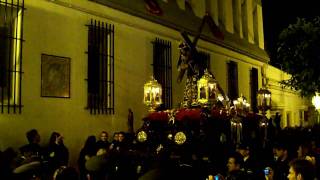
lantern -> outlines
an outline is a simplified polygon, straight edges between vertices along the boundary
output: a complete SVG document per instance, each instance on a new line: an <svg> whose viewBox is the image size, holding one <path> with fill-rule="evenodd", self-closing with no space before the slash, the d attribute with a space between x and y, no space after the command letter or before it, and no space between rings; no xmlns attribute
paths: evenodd
<svg viewBox="0 0 320 180"><path fill-rule="evenodd" d="M316 92L315 94L317 95L313 96L312 100L312 104L314 105L316 110L318 111L317 118L317 123L320 123L320 118L319 120L320 116L319 118L320 108L320 94Z"/></svg>
<svg viewBox="0 0 320 180"><path fill-rule="evenodd" d="M315 106L316 110L320 110L320 97L319 93L314 93L317 95L313 96L312 100L312 104Z"/></svg>
<svg viewBox="0 0 320 180"><path fill-rule="evenodd" d="M236 99L238 100L234 100L233 103L236 109L236 111L240 113L245 112L249 112L250 108L250 104L247 102L246 98L242 95L238 98Z"/></svg>
<svg viewBox="0 0 320 180"><path fill-rule="evenodd" d="M155 77L151 77L151 80L144 85L144 104L148 106L150 108L149 111L152 112L158 107L162 104L162 88L160 84L153 78Z"/></svg>
<svg viewBox="0 0 320 180"><path fill-rule="evenodd" d="M232 108L230 109L231 113L230 113L232 117L230 121L231 128L230 126L231 134L231 140L234 145L241 144L242 138L242 129L243 129L241 117L237 116L237 112Z"/></svg>
<svg viewBox="0 0 320 180"><path fill-rule="evenodd" d="M197 99L198 103L205 105L212 104L217 98L217 82L207 70L205 70L204 75L198 80L197 84L198 90L198 94Z"/></svg>
<svg viewBox="0 0 320 180"><path fill-rule="evenodd" d="M271 92L269 90L265 89L263 89L261 88L258 92L258 106L259 110L263 111L263 113L267 110L271 109Z"/></svg>
<svg viewBox="0 0 320 180"><path fill-rule="evenodd" d="M263 147L267 147L266 146L268 139L268 125L269 123L267 118L266 115L265 116L267 110L271 109L271 93L269 90L261 88L258 92L258 109L262 111L262 118L259 123L260 135Z"/></svg>

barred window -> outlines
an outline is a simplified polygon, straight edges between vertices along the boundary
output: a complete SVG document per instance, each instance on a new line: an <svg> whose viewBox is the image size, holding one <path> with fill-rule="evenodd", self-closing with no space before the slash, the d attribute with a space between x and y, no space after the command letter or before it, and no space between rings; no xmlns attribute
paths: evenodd
<svg viewBox="0 0 320 180"><path fill-rule="evenodd" d="M0 0L0 113L21 113L22 104L21 99L21 91L22 69L22 58L23 26L24 4L23 0L18 1L8 0Z"/></svg>
<svg viewBox="0 0 320 180"><path fill-rule="evenodd" d="M90 20L92 21L88 27L88 80L88 100L87 105L89 110L91 114L114 114L115 112L114 103L115 105L114 96L114 25L109 24L97 21Z"/></svg>
<svg viewBox="0 0 320 180"><path fill-rule="evenodd" d="M161 85L163 89L162 100L163 100L162 109L171 109L172 107L172 69L171 46L171 42L169 41L162 40L158 38L156 38L156 39L153 43L153 73L155 78Z"/></svg>
<svg viewBox="0 0 320 180"><path fill-rule="evenodd" d="M232 61L231 61L227 63L227 67L228 87L228 95L230 100L236 100L238 97L239 96L238 91L238 66L236 62Z"/></svg>

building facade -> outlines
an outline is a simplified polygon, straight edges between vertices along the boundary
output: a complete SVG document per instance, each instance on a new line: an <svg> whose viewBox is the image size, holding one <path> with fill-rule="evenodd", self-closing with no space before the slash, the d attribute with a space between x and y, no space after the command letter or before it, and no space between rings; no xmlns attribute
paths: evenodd
<svg viewBox="0 0 320 180"><path fill-rule="evenodd" d="M135 130L142 125L142 119L148 112L143 102L143 86L153 74L157 75L160 71L155 62L166 61L165 74L168 91L167 108L177 108L183 97L183 91L186 77L181 83L177 83L178 72L176 66L179 59L179 44L183 39L180 32L185 31L191 39L197 35L203 18L206 13L213 19L216 29L210 29L210 25L206 22L196 45L197 49L205 54L209 62L208 66L227 95L234 97L245 96L251 104L256 104L257 90L263 86L263 79L267 79L272 95L272 101L275 105L270 114L271 116L278 110L282 116L282 127L303 125L307 104L294 92L284 89L278 84L286 75L281 71L268 65L269 58L264 49L262 6L260 0L159 0L155 4L151 1L125 0L33 0L8 2L0 0L0 17L6 22L10 11L11 22L10 29L14 29L16 33L9 33L13 40L9 41L8 49L8 65L3 65L2 69L9 69L6 78L10 84L0 86L2 95L0 121L0 150L10 147L17 148L26 143L25 132L33 128L39 129L43 146L47 143L51 132L56 131L61 132L65 138L65 143L71 153L71 164L75 163L85 139L90 135L97 135L105 129L111 135L114 131L128 131L128 109L133 110ZM214 34L215 30L220 32L220 38ZM62 74L64 77L56 77L55 73ZM1 27L10 26L0 22ZM158 56L166 56L156 61ZM96 59L103 60L95 63Z"/></svg>

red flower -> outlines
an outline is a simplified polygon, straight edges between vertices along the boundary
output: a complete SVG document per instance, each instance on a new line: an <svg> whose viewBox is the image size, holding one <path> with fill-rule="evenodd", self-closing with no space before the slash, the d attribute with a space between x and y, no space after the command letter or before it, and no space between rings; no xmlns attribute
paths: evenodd
<svg viewBox="0 0 320 180"><path fill-rule="evenodd" d="M201 109L197 108L198 109L181 109L177 111L175 118L177 121L181 121L186 119L193 120L200 120L201 118Z"/></svg>
<svg viewBox="0 0 320 180"><path fill-rule="evenodd" d="M226 110L225 109L213 108L211 110L211 115L213 119L227 119L228 115Z"/></svg>
<svg viewBox="0 0 320 180"><path fill-rule="evenodd" d="M152 121L168 121L168 113L166 112L160 111L158 112L154 112L149 114L146 118L147 120Z"/></svg>

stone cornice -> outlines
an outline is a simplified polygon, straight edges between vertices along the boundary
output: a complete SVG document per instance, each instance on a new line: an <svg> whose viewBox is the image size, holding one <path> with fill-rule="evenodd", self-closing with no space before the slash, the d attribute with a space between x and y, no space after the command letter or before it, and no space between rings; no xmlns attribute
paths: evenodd
<svg viewBox="0 0 320 180"><path fill-rule="evenodd" d="M140 0L89 0L115 9L116 9L127 13L162 25L178 31L185 31L194 36L198 33L198 29L200 26L202 19L194 15L194 14L190 9L182 10L180 9L175 1L169 1L166 3L159 1L159 5L164 11L162 15L158 16L148 13L145 7L144 1ZM205 25L202 32L200 38L205 41L213 43L231 50L237 52L255 59L265 63L269 62L269 57L267 53L256 45L252 44L241 38L236 34L232 34L224 30L220 30L224 33L224 38L223 40L213 36L208 27Z"/></svg>

